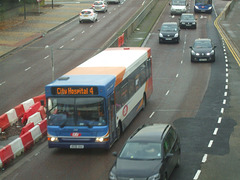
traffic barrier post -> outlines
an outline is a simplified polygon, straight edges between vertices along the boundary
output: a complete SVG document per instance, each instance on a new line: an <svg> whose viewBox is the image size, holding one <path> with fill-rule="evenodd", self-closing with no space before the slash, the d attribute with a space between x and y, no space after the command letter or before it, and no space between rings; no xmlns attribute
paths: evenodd
<svg viewBox="0 0 240 180"><path fill-rule="evenodd" d="M11 146L13 154L14 154L14 158L15 158L20 155L24 152L24 148L21 138L18 138L16 139L10 143L8 144Z"/></svg>

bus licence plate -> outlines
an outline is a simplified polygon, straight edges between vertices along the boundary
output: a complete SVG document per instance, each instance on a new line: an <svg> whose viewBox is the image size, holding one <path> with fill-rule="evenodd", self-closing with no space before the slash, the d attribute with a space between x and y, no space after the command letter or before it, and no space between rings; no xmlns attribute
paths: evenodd
<svg viewBox="0 0 240 180"><path fill-rule="evenodd" d="M70 149L84 149L84 145L70 145Z"/></svg>

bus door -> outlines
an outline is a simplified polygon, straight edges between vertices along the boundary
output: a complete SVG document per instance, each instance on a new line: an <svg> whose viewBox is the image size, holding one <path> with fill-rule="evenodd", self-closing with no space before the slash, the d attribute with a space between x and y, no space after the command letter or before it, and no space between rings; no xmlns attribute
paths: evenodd
<svg viewBox="0 0 240 180"><path fill-rule="evenodd" d="M110 143L111 145L114 142L117 137L117 132L116 123L115 116L116 118L115 113L114 99L114 95L112 93L108 98L108 111L109 127Z"/></svg>

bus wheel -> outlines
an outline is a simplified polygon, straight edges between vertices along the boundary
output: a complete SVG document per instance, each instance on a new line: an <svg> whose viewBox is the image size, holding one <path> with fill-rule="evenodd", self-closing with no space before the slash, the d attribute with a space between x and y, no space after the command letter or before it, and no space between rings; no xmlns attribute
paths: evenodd
<svg viewBox="0 0 240 180"><path fill-rule="evenodd" d="M120 120L118 123L117 132L117 139L119 139L122 133L122 128Z"/></svg>
<svg viewBox="0 0 240 180"><path fill-rule="evenodd" d="M145 108L147 104L146 95L144 93L143 98L143 102L142 109L144 109Z"/></svg>

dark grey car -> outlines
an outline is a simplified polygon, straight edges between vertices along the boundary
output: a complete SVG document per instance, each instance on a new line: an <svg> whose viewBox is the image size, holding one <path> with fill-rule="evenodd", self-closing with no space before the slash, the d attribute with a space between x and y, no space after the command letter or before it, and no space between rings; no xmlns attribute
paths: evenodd
<svg viewBox="0 0 240 180"><path fill-rule="evenodd" d="M174 42L179 43L180 37L180 30L178 26L177 22L165 22L165 24L164 22L159 30L159 43L168 42Z"/></svg>
<svg viewBox="0 0 240 180"><path fill-rule="evenodd" d="M191 52L190 51L191 57L191 62L215 62L215 49L217 47L213 45L211 39L205 38L200 38L195 40L193 46L190 46Z"/></svg>
<svg viewBox="0 0 240 180"><path fill-rule="evenodd" d="M179 19L179 26L181 29L184 28L191 28L196 29L197 25L197 23L195 18L193 14L191 13L183 13Z"/></svg>
<svg viewBox="0 0 240 180"><path fill-rule="evenodd" d="M123 180L130 179L153 180L167 180L176 166L177 168L180 164L181 155L180 144L180 140L175 130L171 125L167 124L153 124L151 125L146 125L136 130L133 134L127 141L119 155L115 152L117 159L110 172L109 177L110 180Z"/></svg>

